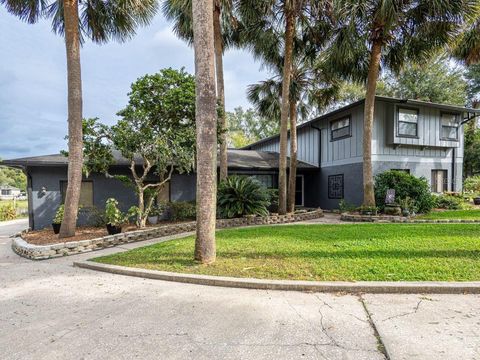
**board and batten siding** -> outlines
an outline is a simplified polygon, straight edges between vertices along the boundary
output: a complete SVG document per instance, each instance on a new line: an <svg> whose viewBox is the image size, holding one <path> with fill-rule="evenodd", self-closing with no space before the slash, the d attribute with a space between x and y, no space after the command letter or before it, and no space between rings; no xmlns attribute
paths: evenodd
<svg viewBox="0 0 480 360"><path fill-rule="evenodd" d="M441 164L446 166L451 163L455 154L455 163L459 164L463 163L463 149L464 145L463 132L463 127L459 127L458 133L459 141L444 141L440 139L441 129L441 109L431 106L404 104L377 99L375 105L375 120L373 129L372 152L372 161L385 163L379 168L386 168L390 162L393 169L401 162L408 168L410 164L422 163L431 168L436 168ZM298 129L298 159L321 168L359 163L363 162L363 121L364 105L361 103L356 106L326 116ZM403 106L410 108L417 108L419 112L418 133L418 138L397 138L397 108ZM346 138L334 141L331 140L331 122L350 115L351 123L351 136ZM254 145L250 149L264 151L279 152L279 136ZM321 129L321 141L320 138L318 129ZM321 148L320 155L318 147L320 142ZM317 159L321 156L320 165Z"/></svg>

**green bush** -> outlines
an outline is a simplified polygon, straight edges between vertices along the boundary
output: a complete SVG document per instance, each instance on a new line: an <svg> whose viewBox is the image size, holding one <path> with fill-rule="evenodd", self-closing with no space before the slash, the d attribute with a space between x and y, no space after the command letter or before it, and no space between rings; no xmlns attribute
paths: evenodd
<svg viewBox="0 0 480 360"><path fill-rule="evenodd" d="M170 217L171 220L175 221L196 220L196 204L193 200L193 202L171 202L168 206Z"/></svg>
<svg viewBox="0 0 480 360"><path fill-rule="evenodd" d="M252 177L240 176L230 176L219 184L217 202L219 215L223 218L229 218L240 217L246 215L253 215L266 216L269 214L268 209L271 203L271 195L266 187Z"/></svg>
<svg viewBox="0 0 480 360"><path fill-rule="evenodd" d="M5 221L12 220L16 219L16 211L15 207L11 204L9 204L0 207L0 221Z"/></svg>
<svg viewBox="0 0 480 360"><path fill-rule="evenodd" d="M380 174L375 177L375 191L376 203L380 210L383 210L385 206L385 197L388 189L394 189L396 193L396 199L404 199L408 197L412 199L418 212L423 213L429 212L434 206L434 199L430 192L430 187L427 180L424 177L418 178L405 172L399 171L391 170Z"/></svg>
<svg viewBox="0 0 480 360"><path fill-rule="evenodd" d="M435 207L440 209L455 210L467 209L470 207L468 203L465 202L463 198L456 196L455 196L443 194L441 195L435 196L435 201L434 205Z"/></svg>
<svg viewBox="0 0 480 360"><path fill-rule="evenodd" d="M52 221L53 224L61 224L63 220L64 216L64 204L61 204L57 209L57 210L54 217Z"/></svg>
<svg viewBox="0 0 480 360"><path fill-rule="evenodd" d="M480 175L475 176L471 177L465 179L464 184L464 191L467 192L471 193L480 194Z"/></svg>

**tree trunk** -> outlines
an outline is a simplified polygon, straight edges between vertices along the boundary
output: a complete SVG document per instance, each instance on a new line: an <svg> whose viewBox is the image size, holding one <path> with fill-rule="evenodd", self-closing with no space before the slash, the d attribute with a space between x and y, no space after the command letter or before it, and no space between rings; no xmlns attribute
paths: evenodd
<svg viewBox="0 0 480 360"><path fill-rule="evenodd" d="M294 101L290 101L290 155L289 178L289 187L288 192L287 211L290 212L294 212L295 208L296 182L297 164L297 130L296 126L297 120L297 113L296 104Z"/></svg>
<svg viewBox="0 0 480 360"><path fill-rule="evenodd" d="M146 218L144 215L145 208L144 197L144 190L139 186L137 187L138 197L138 209L139 211L137 215L137 227L142 228L146 226Z"/></svg>
<svg viewBox="0 0 480 360"><path fill-rule="evenodd" d="M64 0L65 38L67 62L68 108L68 148L69 152L68 163L68 181L65 199L65 209L64 216L59 234L59 238L71 237L75 235L76 225L82 178L83 154L82 119L82 92L81 75L80 52L80 38L79 29L78 0Z"/></svg>
<svg viewBox="0 0 480 360"><path fill-rule="evenodd" d="M213 19L213 0L193 0L193 23L196 83L196 121L197 151L197 192L196 196L197 218L195 249L194 259L205 264L214 262L216 257L215 234L216 213L217 167L216 159L217 151L217 128L215 79Z"/></svg>
<svg viewBox="0 0 480 360"><path fill-rule="evenodd" d="M374 120L374 111L376 87L379 73L381 57L382 45L381 41L373 41L368 73L367 84L364 113L363 155L363 179L364 195L363 206L375 206L374 185L372 163L372 136Z"/></svg>
<svg viewBox="0 0 480 360"><path fill-rule="evenodd" d="M285 214L287 209L286 205L287 191L287 179L286 175L287 163L288 127L290 86L292 68L293 46L293 42L295 26L295 17L292 10L286 10L286 17L285 47L283 73L282 88L281 122L280 125L280 143L279 166L279 214Z"/></svg>
<svg viewBox="0 0 480 360"><path fill-rule="evenodd" d="M217 106L219 107L218 124L220 135L220 180L226 179L228 175L228 167L227 150L228 146L227 139L227 124L225 106L224 79L223 68L223 41L220 18L221 13L219 5L215 3L214 16L214 36L215 58L216 77L217 97Z"/></svg>

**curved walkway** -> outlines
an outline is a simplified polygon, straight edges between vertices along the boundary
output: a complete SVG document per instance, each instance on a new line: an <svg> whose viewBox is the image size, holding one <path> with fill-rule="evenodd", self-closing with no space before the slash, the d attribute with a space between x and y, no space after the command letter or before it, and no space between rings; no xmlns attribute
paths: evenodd
<svg viewBox="0 0 480 360"><path fill-rule="evenodd" d="M7 359L132 359L299 359L411 359L475 359L480 357L478 325L480 321L480 297L473 295L367 295L361 296L221 288L166 282L101 273L73 267L72 261L87 260L92 254L35 262L18 257L10 249L10 240L7 235L18 230L0 225L0 359ZM125 250L131 246L144 246L149 242L102 250L98 255Z"/></svg>

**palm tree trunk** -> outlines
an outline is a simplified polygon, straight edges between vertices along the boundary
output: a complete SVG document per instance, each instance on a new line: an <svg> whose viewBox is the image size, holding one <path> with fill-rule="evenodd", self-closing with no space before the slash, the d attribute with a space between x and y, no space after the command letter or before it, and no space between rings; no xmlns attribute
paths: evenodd
<svg viewBox="0 0 480 360"><path fill-rule="evenodd" d="M59 234L59 238L71 237L75 235L76 225L82 178L83 154L82 121L82 90L81 75L80 52L80 38L79 29L78 0L64 0L65 38L67 62L68 104L68 148L69 152L68 163L68 181L65 199L65 208L64 217Z"/></svg>
<svg viewBox="0 0 480 360"><path fill-rule="evenodd" d="M196 196L197 218L195 249L195 260L205 263L211 263L215 261L216 253L215 240L217 172L216 156L217 152L217 125L216 106L215 71L214 56L215 58L213 26L213 0L193 0L193 25L195 60L196 90L196 125L197 147L197 192Z"/></svg>
<svg viewBox="0 0 480 360"><path fill-rule="evenodd" d="M373 179L372 158L372 136L374 120L374 111L376 87L378 79L381 58L382 44L381 40L377 40L372 43L371 55L368 73L366 95L365 101L364 118L363 151L363 179L364 195L363 206L375 206L374 183Z"/></svg>
<svg viewBox="0 0 480 360"><path fill-rule="evenodd" d="M285 50L283 71L282 90L281 123L280 121L280 143L279 166L279 214L285 214L287 209L286 205L287 191L287 177L286 173L287 165L288 125L290 87L292 68L293 42L295 27L295 14L291 9L286 12Z"/></svg>
<svg viewBox="0 0 480 360"><path fill-rule="evenodd" d="M297 118L297 113L296 104L294 101L290 101L290 155L289 178L289 187L288 192L287 211L290 212L294 212L295 208L296 182L297 164L297 130L296 126Z"/></svg>
<svg viewBox="0 0 480 360"><path fill-rule="evenodd" d="M218 122L220 137L220 180L226 179L228 175L227 142L227 124L225 108L224 78L223 67L223 40L221 30L220 16L221 14L219 5L215 3L214 16L214 37L216 78L217 90L217 106L219 107Z"/></svg>

